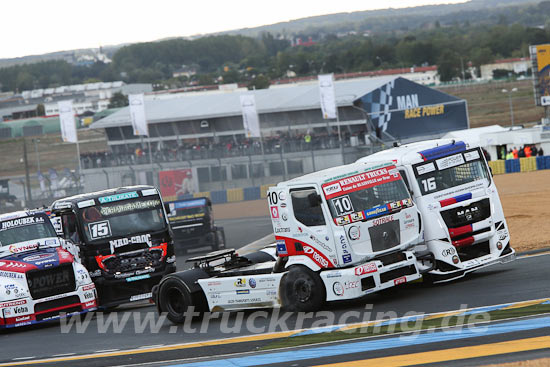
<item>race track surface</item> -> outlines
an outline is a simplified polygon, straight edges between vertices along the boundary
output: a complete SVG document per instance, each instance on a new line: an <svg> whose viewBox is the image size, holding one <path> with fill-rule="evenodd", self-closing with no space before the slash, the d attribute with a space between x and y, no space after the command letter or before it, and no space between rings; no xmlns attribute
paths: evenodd
<svg viewBox="0 0 550 367"><path fill-rule="evenodd" d="M244 328L237 333L225 334L220 331L221 319L211 319L208 328L202 332L200 319L189 325L197 330L191 333L185 333L182 326L174 326L167 320L156 328L142 327L135 322L142 323L146 320L154 324L159 318L153 305L144 304L122 307L111 313L97 316L90 320L84 332L78 332L74 326L64 333L58 322L31 328L22 328L2 333L0 337L3 347L3 351L0 362L30 362L42 358L85 354L210 340L252 334ZM410 284L352 302L330 304L327 309L335 313L336 320L345 313L351 311L364 312L366 305L372 305L370 321L378 313L394 313L397 317L411 311L429 313L543 298L550 296L550 255L540 255L520 259L505 265L498 265L479 271L464 279L447 284L427 286L420 283ZM268 217L217 221L225 228L229 247L237 248L271 232L271 225ZM140 362L155 362L192 357L184 349L156 353L152 355L143 354L121 358L74 360L65 365L76 366L96 366L134 364ZM230 345L218 345L215 354L235 353ZM265 327L266 319L258 318L253 325L258 328ZM286 325L293 329L296 317L287 320ZM302 327L309 327L315 321L306 319ZM189 256L194 256L209 249L193 251ZM178 259L178 269L184 268L183 259ZM103 327L110 316L112 321L108 328ZM205 348L205 356L212 352ZM254 342L247 347L254 349ZM230 320L236 317L232 312Z"/></svg>

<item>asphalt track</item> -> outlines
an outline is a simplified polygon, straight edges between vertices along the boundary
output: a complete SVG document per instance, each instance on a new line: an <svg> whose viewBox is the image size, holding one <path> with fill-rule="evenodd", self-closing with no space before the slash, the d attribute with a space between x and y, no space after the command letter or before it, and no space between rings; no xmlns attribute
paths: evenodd
<svg viewBox="0 0 550 367"><path fill-rule="evenodd" d="M31 362L37 359L99 353L109 351L114 353L112 357L97 359L73 360L63 365L77 366L134 365L138 363L180 360L184 358L201 357L251 351L265 344L260 342L240 343L239 347L226 344L194 349L161 348L174 344L206 341L253 334L243 327L241 331L227 335L220 331L223 322L220 318L210 320L208 327L201 331L201 319L189 325L196 331L185 333L182 326L174 326L168 320L152 328L145 327L143 331L139 330L139 321L149 316L153 322L159 319L152 305L134 305L91 319L84 332L77 332L75 326L65 333L57 322L31 328L23 328L2 333L0 338L3 348L0 362ZM337 321L348 311L364 312L366 305L372 305L371 320L379 313L391 314L397 317L411 311L426 313L457 310L466 307L477 307L550 297L550 255L539 255L519 259L506 265L498 265L479 271L464 279L452 283L428 287L421 284L410 284L352 302L334 303L329 306ZM268 217L218 221L225 228L228 247L239 247L271 232L271 225ZM521 332L511 335L506 334L486 337L481 340L449 341L434 344L434 348L442 349L476 345L480 343L500 342L516 338L528 338L550 334L547 328ZM115 355L120 351L157 346L159 352L124 355ZM127 321L119 328L111 326L102 331L100 325L109 317L116 317L120 323L127 316ZM292 363L297 366L341 362L346 359L335 358ZM266 327L269 322L268 317L256 319L254 326L258 328ZM424 350L418 346L409 346L397 353L413 353ZM295 328L296 317L291 317L285 324L291 329ZM315 320L305 319L302 328L311 327ZM388 354L387 350L369 354L368 358ZM236 312L229 315L230 324L237 319ZM519 354L511 354L502 358L517 359ZM536 350L529 353L544 355L544 350ZM354 359L367 358L367 355L357 355ZM189 255L193 256L204 251L198 250ZM524 357L525 352L520 352L520 359ZM183 265L179 258L178 269ZM62 365L60 361L50 365ZM449 361L443 365L452 365Z"/></svg>

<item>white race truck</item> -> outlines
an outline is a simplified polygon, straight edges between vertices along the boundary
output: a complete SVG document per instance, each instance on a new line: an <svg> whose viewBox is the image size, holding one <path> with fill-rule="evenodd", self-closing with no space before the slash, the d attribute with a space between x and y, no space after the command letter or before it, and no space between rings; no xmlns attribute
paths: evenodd
<svg viewBox="0 0 550 367"><path fill-rule="evenodd" d="M196 263L192 269L165 276L153 293L159 312L166 312L172 322L183 322L186 309L192 305L203 311L231 310L249 308L280 307L295 311L310 311L318 309L327 301L354 299L370 293L419 279L422 271L431 270L428 266L420 268L412 249L423 241L419 213L400 175L392 163L374 164L355 163L314 173L278 184L268 191L269 208L276 240L276 244L255 253L239 256L232 250L222 250L187 260Z"/></svg>
<svg viewBox="0 0 550 367"><path fill-rule="evenodd" d="M418 256L421 262L427 264L431 262L430 257L435 259L434 269L427 276L436 283L463 277L466 273L497 263L505 263L515 259L515 251L511 248L509 233L498 192L483 153L479 147L470 147L465 142L448 139L438 139L399 146L362 158L358 162L371 163L376 162L393 161L407 185L422 215L428 257Z"/></svg>
<svg viewBox="0 0 550 367"><path fill-rule="evenodd" d="M75 261L72 255L62 248L62 240L58 238L53 226L45 212L34 210L22 211L0 215L0 328L7 328L32 324L59 318L62 313L77 314L95 310L97 306L95 286L84 267Z"/></svg>

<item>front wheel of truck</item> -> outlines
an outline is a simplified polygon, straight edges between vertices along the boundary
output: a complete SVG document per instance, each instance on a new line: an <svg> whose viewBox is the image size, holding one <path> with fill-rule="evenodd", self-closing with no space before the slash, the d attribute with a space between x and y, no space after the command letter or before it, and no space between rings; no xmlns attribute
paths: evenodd
<svg viewBox="0 0 550 367"><path fill-rule="evenodd" d="M292 266L288 272L282 278L280 286L281 301L284 308L289 311L298 312L309 312L319 310L325 302L326 298L326 292L324 284L318 273L315 272L304 266Z"/></svg>
<svg viewBox="0 0 550 367"><path fill-rule="evenodd" d="M192 304L192 299L188 289L183 282L175 278L171 278L166 280L160 285L158 298L160 311L167 314L167 318L174 323L179 324L185 322L185 313Z"/></svg>

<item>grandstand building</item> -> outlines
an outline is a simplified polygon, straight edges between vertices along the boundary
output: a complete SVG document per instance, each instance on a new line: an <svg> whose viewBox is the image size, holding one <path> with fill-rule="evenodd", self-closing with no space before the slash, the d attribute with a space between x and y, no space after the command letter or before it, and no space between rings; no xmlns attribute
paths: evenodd
<svg viewBox="0 0 550 367"><path fill-rule="evenodd" d="M198 190L205 191L271 183L320 169L351 162L393 141L407 142L432 137L439 137L450 131L469 128L466 101L398 76L344 80L335 82L335 89L339 120L323 120L317 81L273 87L263 90L181 94L172 98L147 97L145 107L150 137L134 136L128 106L92 124L91 128L104 129L112 152L100 158L99 167L95 158L85 158L86 190L103 189L108 181L110 186L133 183L157 183L158 171L187 168L191 170ZM263 139L245 139L239 98L242 93L252 93L255 97Z"/></svg>

